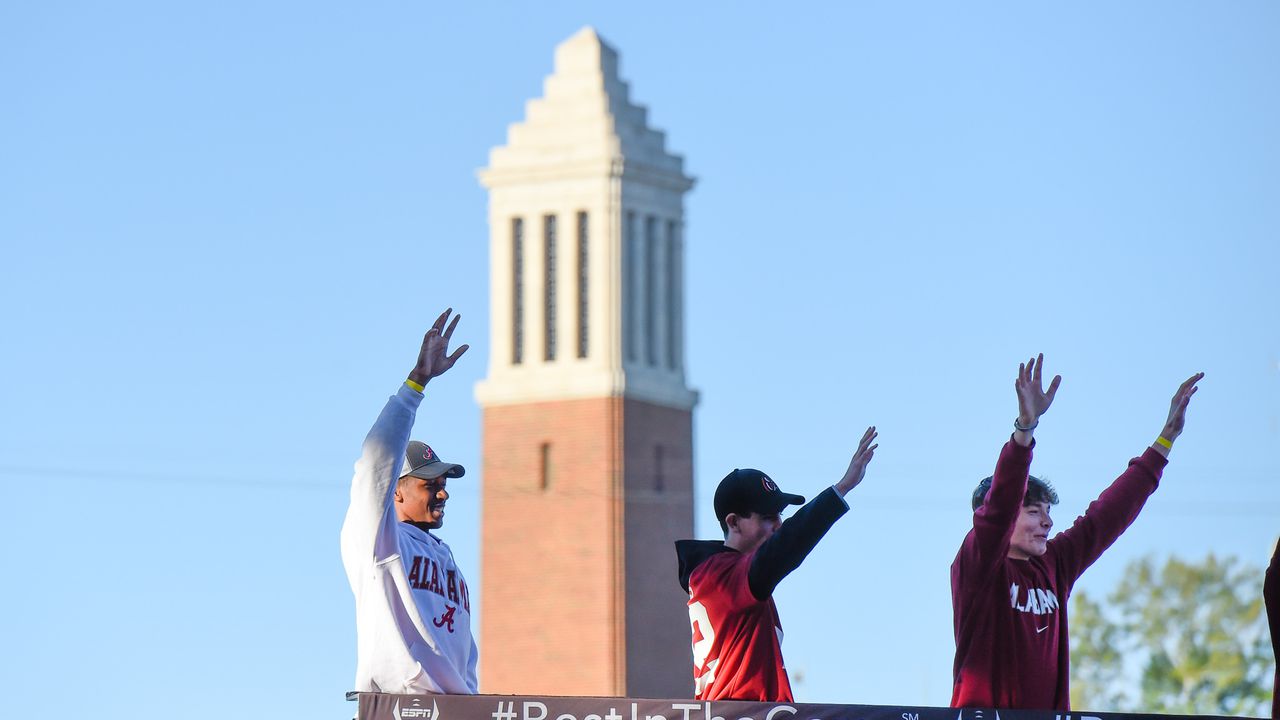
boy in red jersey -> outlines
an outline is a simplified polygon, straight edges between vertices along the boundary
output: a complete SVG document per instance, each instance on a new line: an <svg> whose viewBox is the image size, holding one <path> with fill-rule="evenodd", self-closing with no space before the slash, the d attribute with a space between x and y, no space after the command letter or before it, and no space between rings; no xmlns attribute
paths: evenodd
<svg viewBox="0 0 1280 720"><path fill-rule="evenodd" d="M681 540L676 543L681 586L690 594L689 606L693 643L695 694L698 700L744 700L786 702L794 700L780 650L783 629L771 594L780 581L799 566L837 519L849 509L843 497L860 483L877 446L874 426L865 432L843 478L783 522L779 514L788 505L805 503L803 497L782 492L772 479L757 469L735 469L722 480L715 494L714 507L726 540L722 541Z"/></svg>
<svg viewBox="0 0 1280 720"><path fill-rule="evenodd" d="M1075 581L1131 524L1158 483L1174 441L1183 430L1187 405L1203 372L1186 380L1174 395L1166 422L1156 441L1117 478L1070 528L1050 540L1050 507L1058 497L1045 483L1028 476L1035 426L1052 403L1061 379L1055 376L1047 392L1042 388L1043 355L1021 364L1015 385L1019 406L1014 435L1001 452L993 477L982 481L973 495L973 529L967 534L951 568L954 628L956 645L951 706L1069 710L1069 647L1067 600Z"/></svg>

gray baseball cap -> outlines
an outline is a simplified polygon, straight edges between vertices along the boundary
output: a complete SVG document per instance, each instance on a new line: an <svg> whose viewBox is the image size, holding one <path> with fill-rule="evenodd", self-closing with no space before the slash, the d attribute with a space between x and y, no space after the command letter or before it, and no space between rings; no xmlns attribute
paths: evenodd
<svg viewBox="0 0 1280 720"><path fill-rule="evenodd" d="M424 479L431 479L443 476L451 478L462 477L465 473L465 468L461 465L443 462L430 446L420 441L412 440L407 444L406 457L399 477L411 476Z"/></svg>

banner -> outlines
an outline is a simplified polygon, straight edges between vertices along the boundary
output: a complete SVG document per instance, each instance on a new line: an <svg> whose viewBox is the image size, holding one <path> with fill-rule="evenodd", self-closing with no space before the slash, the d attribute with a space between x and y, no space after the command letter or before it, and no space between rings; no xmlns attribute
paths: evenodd
<svg viewBox="0 0 1280 720"><path fill-rule="evenodd" d="M596 697L515 696L503 695L403 695L360 693L358 720L1144 720L1169 720L1180 716L1162 715L1014 710L794 703L769 703L736 701L702 702L693 700ZM1193 716L1199 718L1213 718L1221 716Z"/></svg>

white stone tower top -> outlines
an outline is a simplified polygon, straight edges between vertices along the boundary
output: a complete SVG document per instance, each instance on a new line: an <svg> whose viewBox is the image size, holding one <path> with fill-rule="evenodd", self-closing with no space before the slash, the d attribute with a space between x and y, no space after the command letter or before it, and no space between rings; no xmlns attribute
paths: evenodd
<svg viewBox="0 0 1280 720"><path fill-rule="evenodd" d="M544 80L544 97L527 101L525 121L509 126L507 145L490 150L490 167L481 173L482 182L490 188L516 180L523 174L552 170L559 176L565 171L599 172L599 163L625 162L656 174L684 190L691 188L694 181L683 173L683 158L665 151L665 134L647 126L647 109L630 101L628 85L618 76L618 54L590 27L585 27L555 49L555 72Z"/></svg>
<svg viewBox="0 0 1280 720"><path fill-rule="evenodd" d="M525 121L509 126L507 145L491 149L489 166L478 173L490 193L491 266L491 352L488 378L477 385L477 398L484 406L578 397L623 396L690 410L696 402L696 393L686 387L684 373L683 270L683 196L695 182L685 174L681 157L666 151L664 134L648 126L647 111L630 100L628 86L618 76L618 54L587 26L556 48L554 73L545 79L543 97L527 101Z"/></svg>

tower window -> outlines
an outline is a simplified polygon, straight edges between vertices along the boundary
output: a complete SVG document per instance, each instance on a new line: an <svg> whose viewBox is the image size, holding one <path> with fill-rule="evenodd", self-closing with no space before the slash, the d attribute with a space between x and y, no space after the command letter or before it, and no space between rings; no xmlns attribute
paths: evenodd
<svg viewBox="0 0 1280 720"><path fill-rule="evenodd" d="M552 480L552 455L550 443L545 442L540 444L539 449L539 469L538 490L546 491L550 488Z"/></svg>
<svg viewBox="0 0 1280 720"><path fill-rule="evenodd" d="M648 215L645 222L644 260L644 336L646 361L651 366L657 365L656 340L656 314L655 310L657 273L657 218Z"/></svg>
<svg viewBox="0 0 1280 720"><path fill-rule="evenodd" d="M654 490L659 493L663 492L665 488L664 463L664 451L662 445L656 445L655 449L654 464L655 468L654 483Z"/></svg>
<svg viewBox="0 0 1280 720"><path fill-rule="evenodd" d="M577 281L577 328L578 332L577 343L577 356L585 359L588 355L589 328L588 323L589 319L588 252L588 214L584 211L579 211L577 215L577 262L578 266Z"/></svg>
<svg viewBox="0 0 1280 720"><path fill-rule="evenodd" d="M667 367L673 370L678 368L679 354L678 342L680 335L680 292L681 288L680 265L681 253L677 234L679 225L674 221L666 221L666 310L667 314L666 333Z"/></svg>
<svg viewBox="0 0 1280 720"><path fill-rule="evenodd" d="M517 365L523 363L523 322L524 318L523 291L523 218L513 218L511 227L512 269L512 363Z"/></svg>
<svg viewBox="0 0 1280 720"><path fill-rule="evenodd" d="M623 284L622 293L624 308L624 322L623 335L626 359L637 360L636 335L638 329L637 308L639 301L636 284L634 279L639 267L638 241L636 235L636 214L632 211L627 211L624 227L624 247L625 266L622 274Z"/></svg>
<svg viewBox="0 0 1280 720"><path fill-rule="evenodd" d="M554 361L556 356L556 256L556 215L547 215L543 217L544 231L544 361Z"/></svg>

